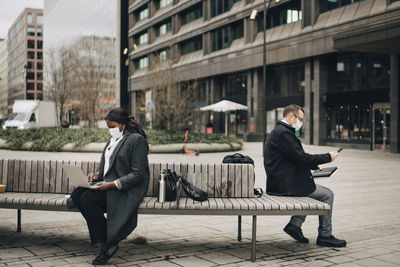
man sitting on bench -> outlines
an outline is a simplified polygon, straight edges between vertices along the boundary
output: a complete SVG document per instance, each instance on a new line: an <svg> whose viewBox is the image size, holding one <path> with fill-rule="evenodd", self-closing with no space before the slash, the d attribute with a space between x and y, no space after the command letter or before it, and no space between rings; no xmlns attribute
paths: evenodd
<svg viewBox="0 0 400 267"><path fill-rule="evenodd" d="M301 142L296 136L294 132L301 129L304 118L304 110L300 107L296 105L288 105L283 112L283 120L278 122L271 133L265 148L264 159L264 165L267 176L267 183L266 190L268 194L284 196L306 196L323 202L329 204L331 212L327 215L320 215L318 232L317 245L328 247L346 247L346 241L337 239L332 235L332 210L334 194L331 190L325 187L315 184L310 170L318 169L318 165L330 162L335 160L339 153L335 151L329 153L312 155L305 152L302 147ZM286 233L299 242L304 243L309 243L308 239L304 237L301 228L302 224L305 220L306 216L295 215L291 219L284 229Z"/></svg>

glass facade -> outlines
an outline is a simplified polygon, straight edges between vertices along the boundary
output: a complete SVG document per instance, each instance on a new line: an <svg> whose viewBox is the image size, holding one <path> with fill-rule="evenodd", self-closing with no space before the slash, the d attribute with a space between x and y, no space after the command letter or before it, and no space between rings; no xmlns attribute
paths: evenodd
<svg viewBox="0 0 400 267"><path fill-rule="evenodd" d="M181 25L184 25L191 22L196 20L202 17L202 10L203 12L202 2L201 2L197 4L180 13L181 21Z"/></svg>
<svg viewBox="0 0 400 267"><path fill-rule="evenodd" d="M211 17L215 17L216 16L224 13L230 10L231 8L235 3L241 1L239 0L211 0Z"/></svg>
<svg viewBox="0 0 400 267"><path fill-rule="evenodd" d="M359 91L366 90L387 90L390 86L390 63L389 56L384 54L360 53L346 53L344 54L337 54L329 56L329 60L330 64L328 65L329 71L328 70L329 75L328 92L334 92Z"/></svg>
<svg viewBox="0 0 400 267"><path fill-rule="evenodd" d="M179 44L179 45L181 48L181 54L183 55L197 51L202 49L202 35L195 37L184 41Z"/></svg>
<svg viewBox="0 0 400 267"><path fill-rule="evenodd" d="M326 12L331 10L345 6L351 4L362 1L364 0L319 0L320 9L320 13Z"/></svg>
<svg viewBox="0 0 400 267"><path fill-rule="evenodd" d="M224 49L230 47L232 41L243 37L243 20L238 21L219 28L215 30L211 31L211 50L214 51Z"/></svg>
<svg viewBox="0 0 400 267"><path fill-rule="evenodd" d="M305 87L305 74L304 63L300 62L300 63L285 64L267 68L267 96L272 97L303 96Z"/></svg>
<svg viewBox="0 0 400 267"><path fill-rule="evenodd" d="M276 7L272 7L267 13L267 29L291 23L302 20L301 1L299 0L293 0L282 4ZM258 32L263 32L263 12L260 12L257 16L257 20Z"/></svg>

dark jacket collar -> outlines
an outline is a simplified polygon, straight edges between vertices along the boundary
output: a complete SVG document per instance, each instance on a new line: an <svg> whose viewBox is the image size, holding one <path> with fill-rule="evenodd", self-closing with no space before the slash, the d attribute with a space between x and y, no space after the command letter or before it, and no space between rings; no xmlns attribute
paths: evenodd
<svg viewBox="0 0 400 267"><path fill-rule="evenodd" d="M282 121L278 121L277 124L280 125L284 126L285 127L294 132L295 132L295 128L293 127L292 127L286 123Z"/></svg>

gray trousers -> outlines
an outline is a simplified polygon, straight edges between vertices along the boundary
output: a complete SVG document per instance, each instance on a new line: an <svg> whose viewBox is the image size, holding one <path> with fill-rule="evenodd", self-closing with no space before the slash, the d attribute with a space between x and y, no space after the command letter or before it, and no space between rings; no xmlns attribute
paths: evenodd
<svg viewBox="0 0 400 267"><path fill-rule="evenodd" d="M327 215L319 215L319 226L318 231L319 235L327 237L332 235L332 211L333 207L334 193L329 189L320 185L316 185L316 190L307 197L309 197L322 202L327 203L330 207L330 213ZM298 227L301 227L307 216L301 215L291 216L290 224L291 223Z"/></svg>

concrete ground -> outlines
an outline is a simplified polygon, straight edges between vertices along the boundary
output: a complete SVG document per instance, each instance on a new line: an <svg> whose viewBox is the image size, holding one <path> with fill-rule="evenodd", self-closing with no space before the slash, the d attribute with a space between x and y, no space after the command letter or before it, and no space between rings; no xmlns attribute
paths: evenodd
<svg viewBox="0 0 400 267"><path fill-rule="evenodd" d="M318 220L317 216L309 216L303 226L304 235L310 239L310 244L300 244L295 242L281 230L290 218L287 216L258 216L257 227L257 261L253 263L249 261L251 244L251 217L243 217L243 238L241 242L236 241L237 218L233 216L168 216L140 215L138 228L127 239L120 243L120 248L116 255L109 261L109 266L317 266L400 266L400 154L391 154L387 152L345 149L334 163L328 164L338 166L339 170L333 177L317 179L317 183L331 188L335 193L333 216L334 236L348 240L347 248L322 248L315 245L317 234ZM97 254L98 248L90 244L85 221L79 213L50 212L22 210L22 233L16 233L16 210L0 209L0 266L90 266L91 261ZM0 158L98 160L101 155L97 153L67 153L25 152L0 150ZM212 153L195 156L176 154L150 154L149 158L151 162L221 162L224 155L232 153ZM261 143L245 143L241 153L251 156L255 160L256 168L256 185L265 187L265 177L263 166ZM336 149L332 147L303 146L308 153L323 153ZM136 244L137 237L144 237L149 241L143 245Z"/></svg>

